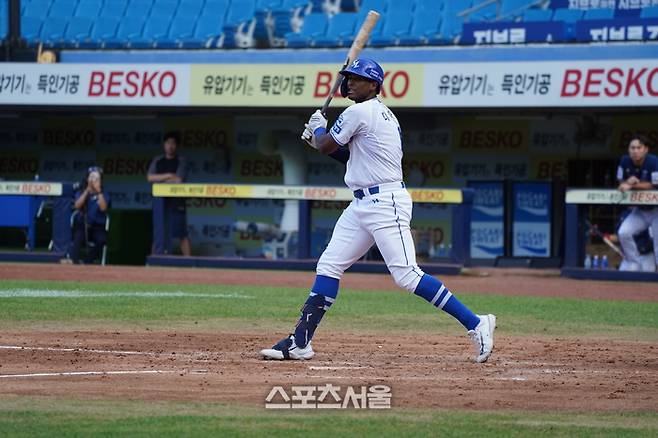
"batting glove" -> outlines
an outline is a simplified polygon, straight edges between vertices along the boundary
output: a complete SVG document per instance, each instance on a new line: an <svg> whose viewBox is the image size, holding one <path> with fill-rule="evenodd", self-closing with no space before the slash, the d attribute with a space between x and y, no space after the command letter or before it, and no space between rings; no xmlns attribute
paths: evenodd
<svg viewBox="0 0 658 438"><path fill-rule="evenodd" d="M316 149L317 149L316 145L315 144L313 133L310 128L308 124L304 124L305 128L301 136L301 139L305 141L310 146Z"/></svg>
<svg viewBox="0 0 658 438"><path fill-rule="evenodd" d="M312 133L315 133L317 129L322 128L326 131L327 124L327 120L322 114L319 109L313 113L309 119L308 124L307 124Z"/></svg>

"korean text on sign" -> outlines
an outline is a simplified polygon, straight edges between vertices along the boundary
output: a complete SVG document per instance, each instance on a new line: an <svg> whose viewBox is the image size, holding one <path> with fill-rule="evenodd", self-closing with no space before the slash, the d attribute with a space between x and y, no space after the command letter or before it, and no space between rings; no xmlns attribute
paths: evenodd
<svg viewBox="0 0 658 438"><path fill-rule="evenodd" d="M56 94L60 93L69 94L77 94L79 89L80 81L79 75L42 74L43 75L39 75L39 80L37 86L38 90L45 94Z"/></svg>
<svg viewBox="0 0 658 438"><path fill-rule="evenodd" d="M284 94L293 95L302 95L304 90L305 80L305 76L266 75L262 77L261 84L261 91L269 95L280 95Z"/></svg>
<svg viewBox="0 0 658 438"><path fill-rule="evenodd" d="M203 90L205 95L251 95L251 89L248 85L248 76L226 75L207 75L204 79Z"/></svg>
<svg viewBox="0 0 658 438"><path fill-rule="evenodd" d="M492 91L492 87L488 83L488 75L474 75L441 75L439 87L439 94L444 95L450 94L455 95L491 95Z"/></svg>

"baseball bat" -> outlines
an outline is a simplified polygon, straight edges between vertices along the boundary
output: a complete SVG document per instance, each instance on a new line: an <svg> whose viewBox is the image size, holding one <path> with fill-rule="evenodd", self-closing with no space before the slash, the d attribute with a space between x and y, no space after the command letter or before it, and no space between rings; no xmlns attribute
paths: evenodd
<svg viewBox="0 0 658 438"><path fill-rule="evenodd" d="M356 59L366 44L372 31L380 17L380 15L377 11L370 10L365 19L350 48L345 62L340 70L345 69L352 61ZM329 94L326 99L321 109L322 114L326 117L326 112L332 99L339 87L342 80L341 74L338 74Z"/></svg>

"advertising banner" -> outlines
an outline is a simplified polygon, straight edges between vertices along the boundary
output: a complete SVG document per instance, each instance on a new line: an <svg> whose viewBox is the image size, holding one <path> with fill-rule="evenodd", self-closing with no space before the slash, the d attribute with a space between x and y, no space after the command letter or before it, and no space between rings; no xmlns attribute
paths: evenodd
<svg viewBox="0 0 658 438"><path fill-rule="evenodd" d="M494 22L464 23L461 41L466 44L515 44L536 42L541 43L563 41L565 38L565 26L564 22L556 21L547 21L543 22L533 22L529 23L517 22Z"/></svg>
<svg viewBox="0 0 658 438"><path fill-rule="evenodd" d="M215 64L211 65L192 65L191 70L191 104L197 106L208 106L283 107L321 107L328 95L337 75L336 66L332 64ZM399 106L416 107L421 105L423 64L388 64L386 70L381 96L388 105L395 107ZM342 97L338 93L331 105L346 106L352 102Z"/></svg>
<svg viewBox="0 0 658 438"><path fill-rule="evenodd" d="M655 106L658 95L658 60L613 60L611 61L541 62L461 63L425 64L425 92L423 106L428 107L530 107Z"/></svg>
<svg viewBox="0 0 658 438"><path fill-rule="evenodd" d="M616 190L592 189L572 189L567 191L566 196L566 203L571 204L608 204L629 205L652 206L658 206L658 191L638 190L623 192Z"/></svg>
<svg viewBox="0 0 658 438"><path fill-rule="evenodd" d="M0 105L75 105L132 106L189 106L189 76L190 66L182 64L165 65L153 64L44 64L22 63L4 63L0 75Z"/></svg>
<svg viewBox="0 0 658 438"><path fill-rule="evenodd" d="M128 65L120 64L49 64L5 63L0 74L0 105L74 106L235 107L289 107L312 108L321 106L329 92L336 74L334 65L312 64L215 64L211 65L159 64ZM445 63L392 63L385 66L385 80L380 96L390 107L465 108L490 107L590 107L655 106L658 95L658 62L654 59L530 62L526 61ZM655 39L658 35L658 25L645 25L648 36ZM349 100L337 96L333 104L338 107L349 105ZM72 139L80 146L88 139L83 136ZM626 37L635 35L632 26L624 30ZM607 30L607 38L618 34Z"/></svg>
<svg viewBox="0 0 658 438"><path fill-rule="evenodd" d="M554 9L563 8L582 10L597 9L615 9L618 11L627 11L640 10L647 7L658 6L658 0L551 0L550 7Z"/></svg>
<svg viewBox="0 0 658 438"><path fill-rule="evenodd" d="M512 256L546 257L550 256L551 244L551 187L549 183L518 182L513 184L513 217L512 221L513 239Z"/></svg>
<svg viewBox="0 0 658 438"><path fill-rule="evenodd" d="M471 228L471 257L478 259L494 259L498 256L504 255L504 213L503 182L469 182L468 187L474 189L475 194L472 211Z"/></svg>
<svg viewBox="0 0 658 438"><path fill-rule="evenodd" d="M624 41L654 41L658 40L658 18L618 18L607 20L581 20L576 23L576 37L578 41L589 42Z"/></svg>

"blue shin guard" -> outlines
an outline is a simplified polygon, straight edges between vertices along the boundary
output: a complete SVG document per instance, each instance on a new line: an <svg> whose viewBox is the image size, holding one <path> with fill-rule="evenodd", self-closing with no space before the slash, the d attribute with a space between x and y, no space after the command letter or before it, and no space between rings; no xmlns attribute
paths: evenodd
<svg viewBox="0 0 658 438"><path fill-rule="evenodd" d="M301 316L295 328L294 336L296 345L303 348L310 342L318 325L325 313L330 307L336 299L338 292L339 280L329 277L321 275L317 275L309 296L301 311Z"/></svg>
<svg viewBox="0 0 658 438"><path fill-rule="evenodd" d="M301 310L301 315L294 332L295 344L304 349L311 340L317 327L325 313L325 297L321 295L317 295L310 295Z"/></svg>
<svg viewBox="0 0 658 438"><path fill-rule="evenodd" d="M441 281L429 275L424 274L414 292L417 295L423 298L435 307L441 309L455 318L468 330L474 329L480 321L479 317L458 300L445 286Z"/></svg>

